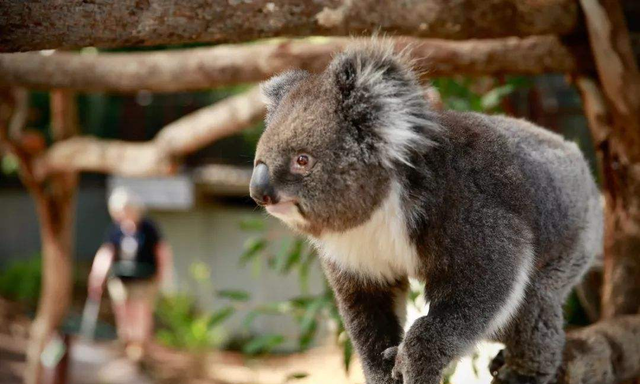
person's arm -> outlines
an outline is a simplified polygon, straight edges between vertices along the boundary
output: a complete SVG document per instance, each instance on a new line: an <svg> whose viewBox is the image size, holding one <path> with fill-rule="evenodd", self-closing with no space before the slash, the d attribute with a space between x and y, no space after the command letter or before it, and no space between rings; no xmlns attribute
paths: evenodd
<svg viewBox="0 0 640 384"><path fill-rule="evenodd" d="M109 270L113 262L114 256L113 244L106 243L101 246L97 252L90 272L88 282L89 295L90 299L99 300L102 294L103 285L106 279Z"/></svg>
<svg viewBox="0 0 640 384"><path fill-rule="evenodd" d="M156 247L156 253L158 269L158 279L161 284L164 284L165 287L170 287L172 283L172 263L173 255L172 250L170 246L167 241L161 240Z"/></svg>

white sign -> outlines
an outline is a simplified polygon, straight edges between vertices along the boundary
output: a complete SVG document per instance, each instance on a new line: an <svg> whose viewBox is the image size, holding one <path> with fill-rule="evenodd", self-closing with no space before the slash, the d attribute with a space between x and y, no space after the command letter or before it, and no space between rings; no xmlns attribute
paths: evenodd
<svg viewBox="0 0 640 384"><path fill-rule="evenodd" d="M109 176L107 183L107 189L109 193L118 187L123 187L128 189L140 197L142 201L148 209L169 210L190 210L194 205L194 185L190 177L186 175L180 175L171 177L141 178L133 178L117 176Z"/></svg>

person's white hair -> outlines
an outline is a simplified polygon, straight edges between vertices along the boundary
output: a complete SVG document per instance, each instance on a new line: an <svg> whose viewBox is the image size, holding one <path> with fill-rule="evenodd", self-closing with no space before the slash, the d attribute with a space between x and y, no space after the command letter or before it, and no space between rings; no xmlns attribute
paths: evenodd
<svg viewBox="0 0 640 384"><path fill-rule="evenodd" d="M115 187L111 193L108 202L108 210L112 216L117 216L118 213L122 213L126 210L132 210L136 212L141 216L144 212L145 208L143 203L139 196L132 191L124 187Z"/></svg>

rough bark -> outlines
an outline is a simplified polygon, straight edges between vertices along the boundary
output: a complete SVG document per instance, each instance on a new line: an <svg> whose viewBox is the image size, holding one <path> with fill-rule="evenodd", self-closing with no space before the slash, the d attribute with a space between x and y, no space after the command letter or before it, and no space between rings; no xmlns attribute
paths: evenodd
<svg viewBox="0 0 640 384"><path fill-rule="evenodd" d="M269 41L258 44L222 46L179 50L139 53L111 53L89 54L62 52L49 55L38 53L0 54L0 86L20 86L39 89L62 88L84 91L133 92L144 90L155 92L167 92L188 91L262 81L282 71L297 68L315 72L323 70L331 59L331 55L345 48L353 39L336 38L324 43L315 43L311 41L274 43ZM541 36L537 37L476 40L458 42L433 39L417 39L403 38L391 40L399 51L408 46L418 68L424 72L425 77L450 76L459 74L476 75L520 74L531 75L553 72L563 73L576 71L576 62L588 55L588 46L570 50L555 36ZM582 52L581 58L574 56L574 52Z"/></svg>
<svg viewBox="0 0 640 384"><path fill-rule="evenodd" d="M564 355L563 367L556 384L614 384L640 376L640 316L623 316L617 318L600 322L588 327L573 331L568 334Z"/></svg>
<svg viewBox="0 0 640 384"><path fill-rule="evenodd" d="M0 51L7 52L92 46L114 47L202 42L234 42L254 40L261 37L327 35L350 35L378 31L425 37L456 39L481 38L551 34L568 34L575 29L577 22L577 4L572 0L547 0L531 1L509 0L463 0L459 1L439 0L388 1L366 0L321 0L304 2L289 0L198 0L192 1L158 0L88 1L74 0L64 1L6 0L0 3Z"/></svg>
<svg viewBox="0 0 640 384"><path fill-rule="evenodd" d="M153 140L142 143L134 143L115 140L104 140L92 137L76 137L54 143L35 164L35 171L37 178L41 179L52 173L86 171L135 176L167 175L176 171L182 157L215 141L240 131L261 120L266 110L258 89L254 88L246 93L231 97L181 118L162 129Z"/></svg>
<svg viewBox="0 0 640 384"><path fill-rule="evenodd" d="M606 102L607 116L602 113L588 114L592 126L602 126L594 130L602 132L600 148L602 152L604 177L607 201L607 227L605 243L604 278L602 312L604 319L624 314L638 313L640 309L640 74L630 44L629 36L619 2L615 0L581 0L599 79Z"/></svg>

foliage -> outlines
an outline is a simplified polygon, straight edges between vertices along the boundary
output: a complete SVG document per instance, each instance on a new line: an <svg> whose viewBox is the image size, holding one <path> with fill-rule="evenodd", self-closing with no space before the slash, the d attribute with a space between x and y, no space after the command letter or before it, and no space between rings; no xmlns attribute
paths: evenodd
<svg viewBox="0 0 640 384"><path fill-rule="evenodd" d="M233 305L226 304L214 311L205 311L199 310L193 295L189 294L177 293L178 294L166 295L161 298L156 308L156 316L160 325L155 337L163 344L172 347L193 350L203 350L211 348L220 348L226 341L226 333L224 329L224 323L237 311ZM190 265L189 271L191 277L199 287L208 292L212 290L210 278L210 269L205 263L195 262ZM234 291L224 291L222 295L231 298L241 294Z"/></svg>
<svg viewBox="0 0 640 384"><path fill-rule="evenodd" d="M520 77L510 77L503 81L499 82L492 78L479 78L458 77L454 78L437 78L432 81L432 85L439 90L444 104L447 109L462 111L471 111L489 113L496 113L503 112L501 104L505 98L516 90L529 87L532 84L528 78Z"/></svg>
<svg viewBox="0 0 640 384"><path fill-rule="evenodd" d="M309 348L316 336L320 325L328 321L335 325L337 343L342 346L344 365L348 369L353 353L352 347L339 314L333 294L326 280L320 293L313 294L309 292L309 272L311 268L318 268L315 250L301 237L281 240L281 245L278 252L272 253L269 245L273 243L275 239L270 239L264 222L258 218L253 220L244 220L241 224L242 229L253 232L254 236L245 242L244 251L240 258L240 265L254 264L254 270L259 270L255 265L261 265L266 261L268 269L281 275L288 275L292 273L297 274L301 294L283 301L269 303L253 308L244 319L244 325L248 330L255 320L261 316L284 315L292 317L298 326L298 345L301 350ZM243 350L250 354L263 353L286 340L274 335L268 335L264 337L261 336L249 342Z"/></svg>
<svg viewBox="0 0 640 384"><path fill-rule="evenodd" d="M225 333L222 325L236 310L228 305L216 311L208 313L199 312L196 308L195 300L190 296L182 294L177 294L170 296L165 296L159 302L156 308L156 315L159 320L160 328L157 332L156 337L162 343L172 347L199 350L211 348L219 348L225 341Z"/></svg>
<svg viewBox="0 0 640 384"><path fill-rule="evenodd" d="M18 159L13 154L9 153L0 154L0 165L1 173L7 175L13 175L17 173L19 166Z"/></svg>
<svg viewBox="0 0 640 384"><path fill-rule="evenodd" d="M26 260L18 260L10 262L7 266L0 271L0 296L1 296L27 304L30 306L35 306L39 297L40 291L42 271L42 263L40 255L36 255Z"/></svg>

